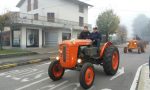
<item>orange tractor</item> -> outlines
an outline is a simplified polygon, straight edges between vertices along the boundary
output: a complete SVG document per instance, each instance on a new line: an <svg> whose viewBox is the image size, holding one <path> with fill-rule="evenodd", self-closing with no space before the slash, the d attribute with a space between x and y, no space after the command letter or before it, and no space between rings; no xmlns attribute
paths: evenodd
<svg viewBox="0 0 150 90"><path fill-rule="evenodd" d="M108 75L115 75L118 69L119 65L119 53L118 48L114 46L111 42L108 42L100 46L100 48L99 48L92 46L92 41L90 40L65 40L67 41L63 41L59 46L59 53L57 58L56 56L56 60L51 62L48 69L48 73L50 78L54 81L60 80L64 74L65 70L67 69L74 70L78 70L80 71L79 80L81 86L85 89L86 89L90 88L93 84L95 76L95 72L93 64L100 65L102 65L104 69L104 72Z"/></svg>
<svg viewBox="0 0 150 90"><path fill-rule="evenodd" d="M146 52L145 51L146 45L147 44L143 42L145 41L139 40L130 40L129 42L128 40L127 47L124 47L124 53L131 52L135 49L137 49L139 54Z"/></svg>

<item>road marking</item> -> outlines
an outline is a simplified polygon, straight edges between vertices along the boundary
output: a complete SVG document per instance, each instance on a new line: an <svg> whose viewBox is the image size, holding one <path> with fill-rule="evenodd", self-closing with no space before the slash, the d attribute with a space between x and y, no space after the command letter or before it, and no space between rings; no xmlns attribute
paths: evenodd
<svg viewBox="0 0 150 90"><path fill-rule="evenodd" d="M43 72L45 71L43 70L38 72L37 72L26 75L19 77L20 78L26 77L29 76L36 74Z"/></svg>
<svg viewBox="0 0 150 90"><path fill-rule="evenodd" d="M64 84L68 82L69 81L65 81L55 86L48 90L52 90L58 87L63 85Z"/></svg>
<svg viewBox="0 0 150 90"><path fill-rule="evenodd" d="M80 84L78 83L71 83L67 85L66 85L58 90L63 90L67 88L73 86L77 86L73 89L71 90L78 90L76 89L80 87Z"/></svg>
<svg viewBox="0 0 150 90"><path fill-rule="evenodd" d="M49 79L49 77L42 79L38 81L34 82L24 86L17 89L14 90L22 90L31 86L44 81Z"/></svg>
<svg viewBox="0 0 150 90"><path fill-rule="evenodd" d="M110 80L113 80L122 75L125 73L124 68L123 66L122 68L118 69L118 71L116 75L110 78Z"/></svg>
<svg viewBox="0 0 150 90"><path fill-rule="evenodd" d="M136 89L138 82L141 70L143 66L148 65L148 63L144 63L146 64L141 65L138 69L135 75L135 77L132 83L130 90L136 90Z"/></svg>
<svg viewBox="0 0 150 90"><path fill-rule="evenodd" d="M48 65L52 62L47 62L49 63L40 64L42 65L38 65L35 67L40 67L44 65Z"/></svg>
<svg viewBox="0 0 150 90"><path fill-rule="evenodd" d="M30 69L32 70L25 69L27 70L17 72L15 73L10 73L6 76L7 78L11 77L15 77L24 75L37 71L37 69Z"/></svg>
<svg viewBox="0 0 150 90"><path fill-rule="evenodd" d="M111 90L113 89L109 89L105 88L106 89L100 89L103 90Z"/></svg>
<svg viewBox="0 0 150 90"><path fill-rule="evenodd" d="M43 79L42 79L38 81L31 83L17 89L14 90L22 90L31 86L37 84L46 80L51 79L48 77ZM67 72L71 70L69 70L64 71Z"/></svg>
<svg viewBox="0 0 150 90"><path fill-rule="evenodd" d="M42 77L43 74L45 74L45 73L41 73L37 75L32 79L26 78L25 77L22 81L21 79L21 82L27 82L32 80L37 79L41 77Z"/></svg>

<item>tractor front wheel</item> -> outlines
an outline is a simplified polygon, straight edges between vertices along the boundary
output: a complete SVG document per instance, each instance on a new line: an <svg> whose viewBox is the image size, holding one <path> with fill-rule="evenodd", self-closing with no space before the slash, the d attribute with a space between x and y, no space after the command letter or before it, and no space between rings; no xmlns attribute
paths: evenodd
<svg viewBox="0 0 150 90"><path fill-rule="evenodd" d="M119 53L118 48L115 47L115 46L111 46L107 48L106 49L104 53L103 60L103 64L104 72L108 75L115 75L117 73L119 65Z"/></svg>
<svg viewBox="0 0 150 90"><path fill-rule="evenodd" d="M85 89L86 89L90 88L93 84L95 76L94 68L92 64L90 63L85 63L82 67L80 73L79 82L80 80L80 85Z"/></svg>
<svg viewBox="0 0 150 90"><path fill-rule="evenodd" d="M48 73L49 77L54 81L60 80L64 74L65 69L60 65L59 61L55 61L51 62L50 66L49 64Z"/></svg>

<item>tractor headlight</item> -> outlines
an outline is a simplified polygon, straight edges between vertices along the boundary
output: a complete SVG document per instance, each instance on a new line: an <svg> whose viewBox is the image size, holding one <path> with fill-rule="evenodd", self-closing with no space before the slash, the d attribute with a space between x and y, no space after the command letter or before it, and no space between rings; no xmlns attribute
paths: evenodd
<svg viewBox="0 0 150 90"><path fill-rule="evenodd" d="M127 42L127 45L129 45L129 42Z"/></svg>
<svg viewBox="0 0 150 90"><path fill-rule="evenodd" d="M134 44L136 44L135 42Z"/></svg>
<svg viewBox="0 0 150 90"><path fill-rule="evenodd" d="M57 60L61 59L57 56L56 59Z"/></svg>
<svg viewBox="0 0 150 90"><path fill-rule="evenodd" d="M78 59L77 62L80 63L82 62L82 59Z"/></svg>

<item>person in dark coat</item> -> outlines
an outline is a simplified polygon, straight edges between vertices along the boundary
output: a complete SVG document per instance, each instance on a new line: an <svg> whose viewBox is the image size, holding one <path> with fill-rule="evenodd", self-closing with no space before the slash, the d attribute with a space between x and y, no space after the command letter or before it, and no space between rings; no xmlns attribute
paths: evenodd
<svg viewBox="0 0 150 90"><path fill-rule="evenodd" d="M93 41L93 46L98 47L100 46L100 43L102 38L101 34L98 30L96 26L94 29L93 27L93 31L90 36L92 41Z"/></svg>
<svg viewBox="0 0 150 90"><path fill-rule="evenodd" d="M79 39L90 39L90 33L87 26L84 26L84 28L82 32L80 34Z"/></svg>

